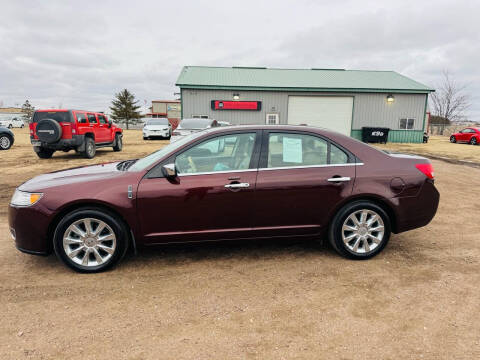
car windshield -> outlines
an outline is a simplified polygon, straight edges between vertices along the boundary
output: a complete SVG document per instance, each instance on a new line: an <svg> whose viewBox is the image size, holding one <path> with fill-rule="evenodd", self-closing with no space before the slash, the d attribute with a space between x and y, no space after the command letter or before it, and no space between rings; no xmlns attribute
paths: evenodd
<svg viewBox="0 0 480 360"><path fill-rule="evenodd" d="M128 170L131 171L140 171L146 169L168 154L179 148L190 141L204 134L204 132L197 132L192 134L191 134L180 139L174 142L147 156L136 161Z"/></svg>
<svg viewBox="0 0 480 360"><path fill-rule="evenodd" d="M34 113L33 120L34 123L37 123L42 120L48 118L48 119L52 119L58 122L71 122L70 112L66 111L40 111Z"/></svg>
<svg viewBox="0 0 480 360"><path fill-rule="evenodd" d="M182 129L202 129L206 128L211 125L212 121L212 119L205 119L195 118L193 119L183 119L180 123L181 130Z"/></svg>
<svg viewBox="0 0 480 360"><path fill-rule="evenodd" d="M146 125L168 125L168 119L166 118L158 118L156 119L151 119L147 120Z"/></svg>

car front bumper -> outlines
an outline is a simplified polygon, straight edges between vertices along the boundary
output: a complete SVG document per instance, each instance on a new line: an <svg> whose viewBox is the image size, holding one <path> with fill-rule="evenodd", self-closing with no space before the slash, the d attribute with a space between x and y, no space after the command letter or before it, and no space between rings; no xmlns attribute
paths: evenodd
<svg viewBox="0 0 480 360"><path fill-rule="evenodd" d="M164 130L143 130L143 137L169 137L170 135L170 130L168 129Z"/></svg>
<svg viewBox="0 0 480 360"><path fill-rule="evenodd" d="M49 226L51 221L51 217L52 213L46 208L39 203L29 207L19 207L9 206L8 217L8 222L11 235L15 242L15 246L21 251L26 253L40 255L48 255L52 250L52 244L48 237Z"/></svg>

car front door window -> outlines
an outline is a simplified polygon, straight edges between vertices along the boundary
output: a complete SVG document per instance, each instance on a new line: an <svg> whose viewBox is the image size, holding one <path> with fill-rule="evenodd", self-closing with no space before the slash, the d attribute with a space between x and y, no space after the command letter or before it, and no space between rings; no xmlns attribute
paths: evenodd
<svg viewBox="0 0 480 360"><path fill-rule="evenodd" d="M176 157L175 164L179 175L202 173L206 173L247 170L250 166L256 135L255 133L240 133L216 137L205 141L193 146Z"/></svg>

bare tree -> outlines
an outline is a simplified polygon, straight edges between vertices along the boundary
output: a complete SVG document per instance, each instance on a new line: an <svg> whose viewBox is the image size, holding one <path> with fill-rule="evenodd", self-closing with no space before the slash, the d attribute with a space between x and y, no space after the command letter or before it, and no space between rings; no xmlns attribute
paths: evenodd
<svg viewBox="0 0 480 360"><path fill-rule="evenodd" d="M438 116L450 121L457 121L466 117L464 113L470 106L470 96L465 92L466 86L457 84L449 75L448 71L443 71L443 81L441 85L437 87L436 92L432 93L430 97L434 115Z"/></svg>

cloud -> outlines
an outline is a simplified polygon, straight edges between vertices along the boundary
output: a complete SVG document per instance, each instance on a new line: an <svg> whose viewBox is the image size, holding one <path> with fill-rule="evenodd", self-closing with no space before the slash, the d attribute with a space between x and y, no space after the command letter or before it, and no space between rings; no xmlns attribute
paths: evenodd
<svg viewBox="0 0 480 360"><path fill-rule="evenodd" d="M480 57L479 36L476 16L480 9L480 4L469 1L408 1L397 2L373 1L272 1L245 1L227 4L223 1L116 1L70 2L51 0L47 2L25 1L9 2L1 6L2 20L0 25L0 99L6 105L21 104L27 98L37 107L63 106L107 111L114 93L126 87L134 92L139 100L170 99L177 90L174 85L182 65L216 65L220 66L247 65L300 68L320 67L394 70L433 87L441 80L442 71L448 69L457 81L469 84L468 91L473 95L480 91L480 78L477 61ZM475 98L468 115L480 121L480 106Z"/></svg>

